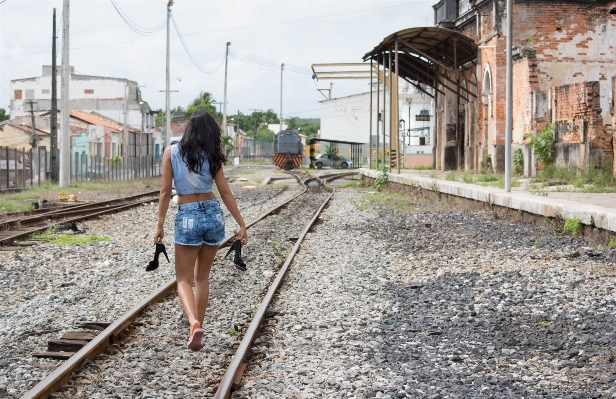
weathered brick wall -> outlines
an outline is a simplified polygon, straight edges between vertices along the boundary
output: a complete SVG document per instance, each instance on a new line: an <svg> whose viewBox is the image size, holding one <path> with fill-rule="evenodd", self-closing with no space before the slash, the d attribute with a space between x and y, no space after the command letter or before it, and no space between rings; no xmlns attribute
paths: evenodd
<svg viewBox="0 0 616 399"><path fill-rule="evenodd" d="M616 55L613 48L613 41L616 34L616 15L609 12L616 7L616 0L599 5L591 5L571 2L523 1L516 1L513 18L514 28L513 44L526 54L530 54L535 63L531 67L531 75L535 76L537 90L547 93L551 87L583 82L596 81L607 83L616 73ZM603 83L599 92L604 124L612 124L608 111L609 86Z"/></svg>
<svg viewBox="0 0 616 399"><path fill-rule="evenodd" d="M557 164L572 164L580 166L587 164L601 165L606 159L605 155L613 152L611 140L611 136L604 126L600 98L600 81L575 83L552 88L553 93L552 110L553 108L555 138L557 150L555 160Z"/></svg>
<svg viewBox="0 0 616 399"><path fill-rule="evenodd" d="M553 104L555 139L556 143L575 143L594 142L598 140L602 133L602 123L601 109L599 99L600 82L584 82L556 87L553 90Z"/></svg>

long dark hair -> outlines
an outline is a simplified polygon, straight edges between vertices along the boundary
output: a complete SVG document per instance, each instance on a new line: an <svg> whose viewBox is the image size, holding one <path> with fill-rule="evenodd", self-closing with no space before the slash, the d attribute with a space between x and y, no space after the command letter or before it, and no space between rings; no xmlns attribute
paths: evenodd
<svg viewBox="0 0 616 399"><path fill-rule="evenodd" d="M203 175L202 167L205 159L207 158L210 173L213 178L227 160L227 158L222 150L221 141L221 128L212 115L203 110L198 110L193 113L188 122L186 130L179 143L179 155L185 163L189 171L198 174Z"/></svg>

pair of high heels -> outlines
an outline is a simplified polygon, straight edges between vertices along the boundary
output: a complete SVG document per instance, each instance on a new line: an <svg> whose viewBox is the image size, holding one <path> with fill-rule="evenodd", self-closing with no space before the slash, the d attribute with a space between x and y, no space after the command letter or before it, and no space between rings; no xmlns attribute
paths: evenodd
<svg viewBox="0 0 616 399"><path fill-rule="evenodd" d="M160 253L163 253L168 262L170 263L164 244L160 243L157 243L154 258L152 261L150 261L146 268L146 271L151 271L156 270L159 266L159 260L158 260Z"/></svg>
<svg viewBox="0 0 616 399"><path fill-rule="evenodd" d="M240 240L235 240L237 241L234 241L229 250L225 256L226 259L232 251L235 251L234 258L233 262L237 268L243 271L246 271L247 269L245 262L242 260L241 255L241 247L242 245Z"/></svg>

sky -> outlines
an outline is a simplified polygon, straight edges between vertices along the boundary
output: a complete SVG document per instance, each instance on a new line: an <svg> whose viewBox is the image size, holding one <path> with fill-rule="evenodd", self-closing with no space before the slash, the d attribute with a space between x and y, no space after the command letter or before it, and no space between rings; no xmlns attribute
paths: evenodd
<svg viewBox="0 0 616 399"><path fill-rule="evenodd" d="M419 26L432 26L434 17L432 6L438 0L380 1L298 1L292 0L270 1L236 1L176 0L172 8L173 17L188 49L198 67L192 62L172 24L170 44L171 86L171 106L186 106L202 91L211 92L217 101L223 101L224 87L224 60L226 43L231 42L228 64L228 113L250 113L251 109L280 111L280 63L288 64L283 79L283 117L319 117L320 100L324 99L316 88L329 88L329 81L313 81L310 66L315 63L361 62L363 55L377 45L387 36L399 30ZM166 29L150 36L166 20L166 0L71 0L70 5L70 63L79 74L125 78L137 81L141 86L143 99L154 109L165 108L165 67ZM0 0L0 108L8 109L10 80L42 75L42 65L51 65L52 23L53 8L57 8L58 49L61 45L62 0ZM369 81L347 81L334 81L333 98L369 91ZM114 2L122 13L149 36L144 36L134 31L114 7ZM58 51L58 66L62 54Z"/></svg>

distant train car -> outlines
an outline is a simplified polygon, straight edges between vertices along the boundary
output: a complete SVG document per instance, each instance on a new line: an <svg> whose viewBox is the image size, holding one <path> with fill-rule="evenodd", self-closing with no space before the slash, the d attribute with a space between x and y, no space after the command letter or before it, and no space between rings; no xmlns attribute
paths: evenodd
<svg viewBox="0 0 616 399"><path fill-rule="evenodd" d="M300 135L298 131L290 130L282 130L274 136L274 148L273 163L282 169L288 170L297 168L303 163L304 153Z"/></svg>

